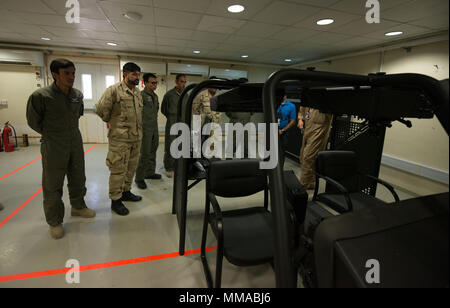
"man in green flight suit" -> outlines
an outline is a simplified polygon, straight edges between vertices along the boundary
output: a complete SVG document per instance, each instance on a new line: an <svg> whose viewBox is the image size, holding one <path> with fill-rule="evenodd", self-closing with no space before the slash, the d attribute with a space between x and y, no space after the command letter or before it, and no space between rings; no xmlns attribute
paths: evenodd
<svg viewBox="0 0 450 308"><path fill-rule="evenodd" d="M161 179L161 175L156 173L155 174L156 164L156 154L159 143L158 124L158 119L159 103L157 94L155 93L158 83L157 78L154 74L146 73L143 78L145 86L145 89L141 91L144 107L142 117L143 135L140 158L138 168L136 172L135 182L140 189L146 189L147 187L144 179Z"/></svg>
<svg viewBox="0 0 450 308"><path fill-rule="evenodd" d="M62 226L64 215L64 205L62 200L64 179L67 174L72 216L80 216L86 218L95 217L95 211L87 208L84 199L86 192L85 181L86 183L83 142L79 128L79 119L83 112L83 96L81 92L73 88L75 77L75 66L71 61L64 59L57 59L51 62L50 68L54 81L53 85L35 91L30 97L27 104L27 121L29 126L38 133L42 135L43 142L41 146L43 173L42 178L44 211L46 220L50 227L51 236L56 239L64 237L64 230Z"/></svg>
<svg viewBox="0 0 450 308"><path fill-rule="evenodd" d="M170 130L173 124L177 122L178 101L186 85L186 77L183 73L176 76L175 84L176 82L176 87L166 93L163 99L161 110L163 114L167 119L165 131L165 147L164 162L164 166L166 170L166 174L169 178L173 177L175 161L170 152L170 146L173 141L177 136L170 136Z"/></svg>

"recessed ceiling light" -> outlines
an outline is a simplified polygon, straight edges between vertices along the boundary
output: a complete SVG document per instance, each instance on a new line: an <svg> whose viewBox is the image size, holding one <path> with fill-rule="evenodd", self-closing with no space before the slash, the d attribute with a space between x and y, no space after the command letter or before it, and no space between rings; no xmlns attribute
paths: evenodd
<svg viewBox="0 0 450 308"><path fill-rule="evenodd" d="M241 5L232 5L228 7L228 11L232 13L239 13L244 11L245 9L245 7Z"/></svg>
<svg viewBox="0 0 450 308"><path fill-rule="evenodd" d="M317 21L317 25L328 25L334 23L334 20L330 18L326 19L324 19Z"/></svg>
<svg viewBox="0 0 450 308"><path fill-rule="evenodd" d="M385 36L396 36L401 35L404 33L401 31L393 31L395 32L391 32L385 33Z"/></svg>
<svg viewBox="0 0 450 308"><path fill-rule="evenodd" d="M193 53L198 54L200 54L202 52L198 50L194 50Z"/></svg>
<svg viewBox="0 0 450 308"><path fill-rule="evenodd" d="M112 42L108 42L107 45L112 46L116 46L119 44Z"/></svg>
<svg viewBox="0 0 450 308"><path fill-rule="evenodd" d="M140 21L143 17L140 13L132 12L127 12L123 14L124 17L131 20L136 21Z"/></svg>
<svg viewBox="0 0 450 308"><path fill-rule="evenodd" d="M244 58L248 58L250 56L246 55L243 55L240 57Z"/></svg>
<svg viewBox="0 0 450 308"><path fill-rule="evenodd" d="M227 72L231 71L229 70L231 69L226 69Z"/></svg>
<svg viewBox="0 0 450 308"><path fill-rule="evenodd" d="M286 59L283 61L288 62L292 62L292 59Z"/></svg>
<svg viewBox="0 0 450 308"><path fill-rule="evenodd" d="M46 37L42 37L41 39L46 41L50 41L51 39Z"/></svg>

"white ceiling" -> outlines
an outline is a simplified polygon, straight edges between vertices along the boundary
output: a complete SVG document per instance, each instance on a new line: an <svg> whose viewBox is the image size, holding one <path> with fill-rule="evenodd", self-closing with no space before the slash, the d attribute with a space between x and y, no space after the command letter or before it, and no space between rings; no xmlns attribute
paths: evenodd
<svg viewBox="0 0 450 308"><path fill-rule="evenodd" d="M0 42L7 43L34 44L46 46L60 46L186 57L197 57L206 59L240 61L273 64L287 64L283 59L288 58L295 60L289 64L322 58L382 45L414 37L425 36L449 30L449 0L381 0L381 24L368 24L365 20L366 11L365 0L292 0L286 1L262 0L79 0L81 24L66 24L65 15L68 10L65 6L66 0L0 0ZM141 21L132 21L122 17L126 11L139 12L144 16ZM238 3L247 8L242 14L232 14L227 11L227 6ZM316 20L333 17L336 23L327 26L316 26ZM394 31L403 31L405 35L387 38L384 33ZM116 42L118 47L107 46L106 42ZM42 41L40 37L50 37L52 41ZM192 50L201 50L200 54L194 55ZM240 57L244 54L250 55L245 60Z"/></svg>

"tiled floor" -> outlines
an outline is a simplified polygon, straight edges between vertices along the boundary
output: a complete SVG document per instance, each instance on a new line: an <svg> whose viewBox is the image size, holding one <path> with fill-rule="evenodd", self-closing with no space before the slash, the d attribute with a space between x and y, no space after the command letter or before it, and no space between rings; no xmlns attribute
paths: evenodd
<svg viewBox="0 0 450 308"><path fill-rule="evenodd" d="M0 201L6 208L0 212L0 288L11 287L171 287L202 288L206 286L200 255L196 252L191 255L179 257L170 254L178 252L178 224L175 216L171 214L173 181L165 177L162 165L163 144L161 144L157 154L158 172L163 174L162 181L148 181L149 188L143 191L133 187L133 192L143 196L143 201L127 205L131 215L123 217L111 213L108 195L108 180L109 172L105 164L107 145L97 145L86 154L87 195L86 200L88 206L97 212L97 217L90 219L70 217L70 206L66 187L64 191L66 214L64 223L65 235L60 241L51 239L42 208L41 177L41 160L37 161L9 176L0 180ZM265 288L275 287L275 275L270 265L241 268L224 261L222 282L224 287L236 287ZM204 206L204 182L189 190L186 251L200 248L201 231ZM31 146L12 153L0 153L0 178L40 156L39 147ZM40 272L64 269L69 258L78 260L81 266L97 265L98 269L81 271L79 284L67 284L66 275L59 272ZM220 200L224 208L252 204L259 205L263 197L262 193L252 197L235 200ZM299 168L295 163L288 160L284 169L293 169L299 177ZM214 272L215 251L208 253L208 259ZM411 193L398 190L401 199L413 197ZM216 246L215 240L210 231L208 238L208 246ZM380 188L379 197L383 199L391 197ZM148 259L134 260L155 255L157 260ZM84 145L87 151L93 145ZM112 261L124 261L111 265Z"/></svg>

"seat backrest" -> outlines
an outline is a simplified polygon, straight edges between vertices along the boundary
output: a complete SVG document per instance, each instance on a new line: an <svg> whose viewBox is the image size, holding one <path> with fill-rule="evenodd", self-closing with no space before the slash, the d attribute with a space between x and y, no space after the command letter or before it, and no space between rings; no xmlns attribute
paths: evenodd
<svg viewBox="0 0 450 308"><path fill-rule="evenodd" d="M267 173L259 167L259 161L254 159L244 159L240 160L234 160L212 161L210 167L209 166L208 179L209 191L218 196L230 198L231 197L240 197L249 196L259 192L267 188Z"/></svg>
<svg viewBox="0 0 450 308"><path fill-rule="evenodd" d="M329 177L343 185L349 192L355 192L359 191L359 181L357 157L355 152L351 151L325 151L319 153L316 159L316 172L321 175Z"/></svg>

